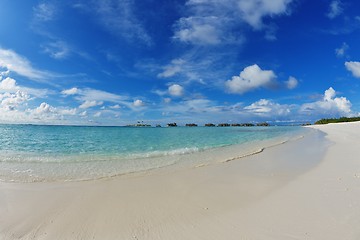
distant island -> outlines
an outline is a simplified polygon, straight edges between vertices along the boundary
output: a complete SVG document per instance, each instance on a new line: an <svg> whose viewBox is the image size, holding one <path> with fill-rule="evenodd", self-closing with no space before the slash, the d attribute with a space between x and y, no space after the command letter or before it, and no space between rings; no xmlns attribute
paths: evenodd
<svg viewBox="0 0 360 240"><path fill-rule="evenodd" d="M335 118L321 119L315 122L315 125L325 124L332 123L350 122L360 121L360 117L342 117L338 118Z"/></svg>
<svg viewBox="0 0 360 240"><path fill-rule="evenodd" d="M204 127L247 127L260 126L265 127L270 126L270 124L266 122L263 122L259 123L255 123L257 124L251 123L231 123L233 124L227 123L221 123L217 124L209 123L204 124ZM143 123L144 122L137 122L139 123L135 124L126 125L126 127L152 127L152 125ZM187 127L198 127L198 124L194 123L188 123L183 126ZM166 127L176 127L178 126L176 122L172 122L174 123L170 123L166 124ZM156 127L162 127L161 124L157 124Z"/></svg>

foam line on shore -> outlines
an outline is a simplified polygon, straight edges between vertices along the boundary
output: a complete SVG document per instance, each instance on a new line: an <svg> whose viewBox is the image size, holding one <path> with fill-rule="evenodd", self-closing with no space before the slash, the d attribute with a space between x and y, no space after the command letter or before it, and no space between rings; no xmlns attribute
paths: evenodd
<svg viewBox="0 0 360 240"><path fill-rule="evenodd" d="M263 147L248 153L246 153L243 155L238 156L221 161L219 162L221 163L225 163L244 158L258 154L262 153L263 152L267 149L279 146L287 143L293 141L297 141L305 137L303 136L305 135L301 135L299 136L288 140L284 140L270 145L265 147Z"/></svg>

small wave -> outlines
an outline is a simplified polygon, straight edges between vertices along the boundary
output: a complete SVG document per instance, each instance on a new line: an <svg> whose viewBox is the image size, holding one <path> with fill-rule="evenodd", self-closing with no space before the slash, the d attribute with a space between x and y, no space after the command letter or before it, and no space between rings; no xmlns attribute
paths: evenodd
<svg viewBox="0 0 360 240"><path fill-rule="evenodd" d="M259 149L249 153L243 154L245 155L238 156L231 158L225 160L220 163L225 163L236 160L247 157L258 154L264 151L265 149L266 148L261 148Z"/></svg>
<svg viewBox="0 0 360 240"><path fill-rule="evenodd" d="M140 153L134 153L125 155L120 153L106 154L96 154L86 155L82 154L72 155L63 155L59 156L45 155L40 155L31 154L31 155L24 153L2 154L1 159L0 157L0 162L7 163L34 163L63 164L77 163L96 162L105 162L110 161L140 159L153 158L171 156L182 155L194 153L201 151L202 150L194 146L193 148L183 148L166 151L155 151Z"/></svg>
<svg viewBox="0 0 360 240"><path fill-rule="evenodd" d="M304 138L304 135L299 135L301 136L293 136L292 138L284 140L282 140L278 142L276 142L265 147L263 147L248 153L246 153L242 155L227 159L223 161L221 161L221 163L225 163L236 160L254 155L261 153L266 149L272 148L277 146L285 144L292 141L296 141L300 140Z"/></svg>
<svg viewBox="0 0 360 240"><path fill-rule="evenodd" d="M182 155L189 154L201 151L199 148L195 147L191 148L183 148L166 151L155 151L143 153L137 153L128 155L128 158L151 158L169 156Z"/></svg>

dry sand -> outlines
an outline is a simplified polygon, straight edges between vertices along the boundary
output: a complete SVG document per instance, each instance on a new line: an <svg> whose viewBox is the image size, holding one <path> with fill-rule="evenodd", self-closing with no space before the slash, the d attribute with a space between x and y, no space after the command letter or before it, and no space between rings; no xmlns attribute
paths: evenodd
<svg viewBox="0 0 360 240"><path fill-rule="evenodd" d="M360 123L348 123L312 127L327 133L326 142L318 131L301 139L267 149L261 153L234 161L189 169L167 169L146 173L117 177L112 179L83 182L63 183L0 183L0 239L176 239L183 240L202 239L207 240L214 239L327 239L360 239Z"/></svg>

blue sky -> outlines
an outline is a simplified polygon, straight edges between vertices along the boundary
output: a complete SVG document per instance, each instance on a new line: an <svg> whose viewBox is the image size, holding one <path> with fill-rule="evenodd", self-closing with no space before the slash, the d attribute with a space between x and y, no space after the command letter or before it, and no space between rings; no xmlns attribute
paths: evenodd
<svg viewBox="0 0 360 240"><path fill-rule="evenodd" d="M170 122L187 123L268 121L272 123L297 122L312 122L322 117L360 116L360 2L353 0L195 0L70 0L0 0L0 123L14 123L103 125L124 125L142 121L152 124L164 124Z"/></svg>

